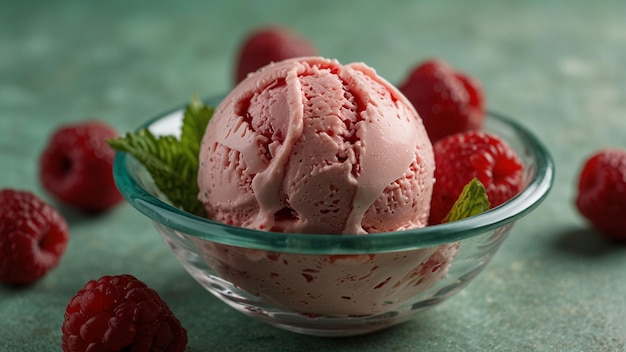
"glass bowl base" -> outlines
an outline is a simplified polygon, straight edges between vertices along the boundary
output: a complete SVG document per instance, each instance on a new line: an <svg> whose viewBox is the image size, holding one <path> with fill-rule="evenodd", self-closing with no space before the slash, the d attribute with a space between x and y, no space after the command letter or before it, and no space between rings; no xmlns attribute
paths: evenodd
<svg viewBox="0 0 626 352"><path fill-rule="evenodd" d="M338 317L328 316L315 316L291 311L281 310L265 305L254 297L249 297L240 293L238 288L218 277L204 273L196 268L186 268L191 275L208 291L235 310L245 315L275 327L292 332L306 335L324 337L346 337L362 335L386 329L400 324L417 317L424 311L440 303L455 294L468 284L482 269L478 269L451 284L440 289L427 299L404 305L383 313L361 316Z"/></svg>

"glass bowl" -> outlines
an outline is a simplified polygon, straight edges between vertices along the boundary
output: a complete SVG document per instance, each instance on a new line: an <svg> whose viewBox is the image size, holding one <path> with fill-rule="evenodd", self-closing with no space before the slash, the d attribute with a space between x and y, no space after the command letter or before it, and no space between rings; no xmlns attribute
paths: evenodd
<svg viewBox="0 0 626 352"><path fill-rule="evenodd" d="M114 164L114 176L119 190L134 207L152 220L156 228L182 265L204 288L236 310L249 316L290 331L319 336L346 336L363 334L379 330L404 322L423 310L440 303L460 291L484 269L510 231L515 222L534 210L547 195L553 183L554 165L548 151L530 132L515 122L497 113L488 113L485 130L496 134L508 142L525 164L525 187L519 194L502 205L476 216L450 223L405 231L359 235L299 234L266 232L230 226L184 212L170 205L160 194L148 173L138 161L125 153L118 152ZM138 128L148 127L155 134L179 135L184 106L158 116ZM219 98L205 100L206 104L216 106Z"/></svg>

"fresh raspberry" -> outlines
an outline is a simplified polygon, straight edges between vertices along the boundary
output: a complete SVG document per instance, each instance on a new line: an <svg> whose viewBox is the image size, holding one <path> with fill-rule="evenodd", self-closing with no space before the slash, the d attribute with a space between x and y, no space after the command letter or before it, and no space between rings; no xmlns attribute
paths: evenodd
<svg viewBox="0 0 626 352"><path fill-rule="evenodd" d="M465 186L475 177L484 185L488 199L492 208L505 202L521 190L523 179L523 165L514 151L500 137L482 132L471 131L456 134L445 137L433 145L436 166L435 173L435 182L431 204L429 223L434 225L440 223L450 210Z"/></svg>
<svg viewBox="0 0 626 352"><path fill-rule="evenodd" d="M399 85L399 89L413 105L422 119L429 136L433 143L445 136L455 133L481 129L484 123L485 111L484 93L480 82L476 79L455 69L443 60L434 59L423 62L412 69L405 82Z"/></svg>
<svg viewBox="0 0 626 352"><path fill-rule="evenodd" d="M575 203L580 213L589 220L594 227L607 237L615 240L626 241L626 150L616 149L603 149L594 154L586 160L580 173L578 187L578 191Z"/></svg>
<svg viewBox="0 0 626 352"><path fill-rule="evenodd" d="M68 226L66 220L51 206L31 192L3 188L0 192L0 282L12 284L29 284L44 276L47 272L58 264L66 249L69 238Z"/></svg>
<svg viewBox="0 0 626 352"><path fill-rule="evenodd" d="M313 56L317 54L317 51L311 42L287 28L279 26L270 26L252 32L245 40L239 51L236 69L235 82L238 83L244 79L247 75L272 62L276 62L291 58L305 56Z"/></svg>
<svg viewBox="0 0 626 352"><path fill-rule="evenodd" d="M119 135L114 129L103 122L94 120L62 126L54 132L40 158L40 178L43 185L48 191L64 203L73 207L89 212L101 212L122 201L122 197L115 185L112 172L112 167L115 153L105 141L110 138L114 138Z"/></svg>
<svg viewBox="0 0 626 352"><path fill-rule="evenodd" d="M144 283L131 275L121 275L117 276L104 276L97 280L91 280L71 298L67 306L62 327L62 348L64 352L103 351L166 351L171 352L184 351L187 343L187 332L158 294Z"/></svg>

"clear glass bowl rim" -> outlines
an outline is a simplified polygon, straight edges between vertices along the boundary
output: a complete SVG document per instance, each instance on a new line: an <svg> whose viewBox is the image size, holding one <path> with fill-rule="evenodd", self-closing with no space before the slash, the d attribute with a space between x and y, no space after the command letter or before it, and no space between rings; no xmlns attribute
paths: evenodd
<svg viewBox="0 0 626 352"><path fill-rule="evenodd" d="M510 127L524 144L535 162L535 171L526 188L507 202L481 214L458 221L416 229L363 235L309 234L268 232L227 225L185 212L159 199L144 189L129 171L128 164L133 157L123 152L116 153L113 169L115 181L119 190L129 203L139 211L154 221L186 234L205 240L239 247L280 252L308 254L363 254L411 250L429 247L462 240L497 229L521 218L533 210L547 197L554 180L554 163L550 154L543 144L527 129L512 119L502 114L489 111L487 119L493 119ZM146 128L158 120L185 109L185 104L160 114L141 125L137 129ZM222 96L203 99L208 106L217 106Z"/></svg>

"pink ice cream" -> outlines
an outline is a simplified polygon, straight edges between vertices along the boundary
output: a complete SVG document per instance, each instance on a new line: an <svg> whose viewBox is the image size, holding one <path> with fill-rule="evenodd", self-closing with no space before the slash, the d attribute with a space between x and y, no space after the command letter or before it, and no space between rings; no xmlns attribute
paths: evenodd
<svg viewBox="0 0 626 352"><path fill-rule="evenodd" d="M418 228L426 225L434 179L434 158L431 144L418 114L404 96L372 69L361 63L342 65L334 60L312 57L294 59L272 64L248 76L219 105L206 131L200 153L199 196L210 218L228 224L268 231L354 235ZM428 289L445 276L458 249L458 244L453 244L401 252L355 255L314 255L274 252L241 248L200 240L195 240L208 266L240 289L270 305L313 316L361 316L387 312Z"/></svg>
<svg viewBox="0 0 626 352"><path fill-rule="evenodd" d="M196 242L208 266L248 294L261 300L264 304L305 314L309 316L365 316L389 312L404 304L412 304L412 299L420 299L420 294L425 293L446 276L460 247L459 242L409 251L355 255L311 255L291 253L284 253L247 249L204 241Z"/></svg>
<svg viewBox="0 0 626 352"><path fill-rule="evenodd" d="M224 223L256 229L282 232L356 234L392 231L426 226L434 178L434 159L431 144L418 114L405 97L393 86L377 75L374 70L361 63L342 65L335 60L311 57L288 60L269 65L246 78L219 105L206 131L200 153L199 196L210 218Z"/></svg>

